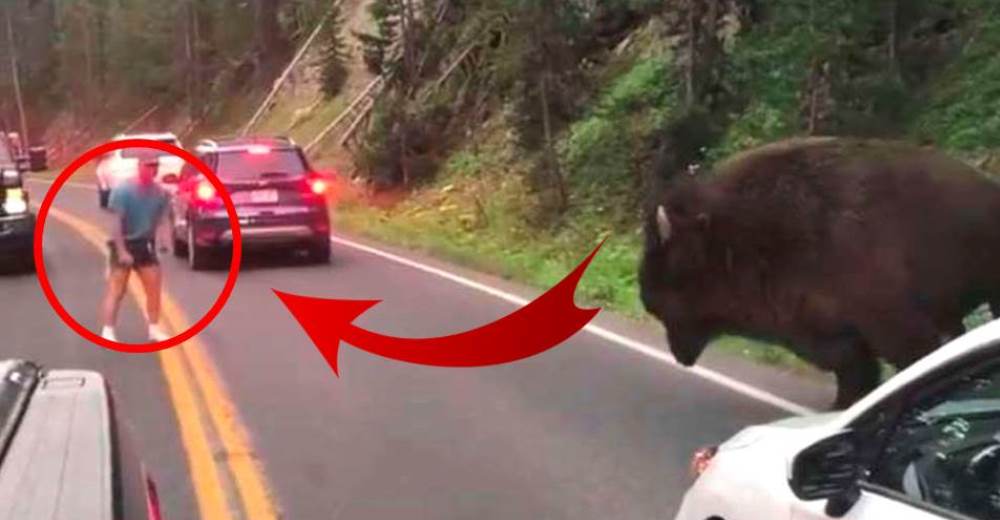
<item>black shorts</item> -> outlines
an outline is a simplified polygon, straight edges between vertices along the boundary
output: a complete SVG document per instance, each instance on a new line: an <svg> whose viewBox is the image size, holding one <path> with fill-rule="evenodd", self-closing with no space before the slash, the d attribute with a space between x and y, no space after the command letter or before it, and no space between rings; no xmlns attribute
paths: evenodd
<svg viewBox="0 0 1000 520"><path fill-rule="evenodd" d="M154 239L138 239L136 240L126 240L125 245L126 249L133 258L134 262L131 267L138 268L159 265ZM121 264L117 248L113 241L108 241L109 255L109 266L113 268L121 268L130 267Z"/></svg>

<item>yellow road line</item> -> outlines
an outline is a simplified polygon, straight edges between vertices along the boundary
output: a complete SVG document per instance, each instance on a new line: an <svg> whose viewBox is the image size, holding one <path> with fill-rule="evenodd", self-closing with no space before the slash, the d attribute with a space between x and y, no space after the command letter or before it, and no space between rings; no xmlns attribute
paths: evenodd
<svg viewBox="0 0 1000 520"><path fill-rule="evenodd" d="M162 352L158 355L178 422L182 441L187 457L201 519L217 519L227 520L233 517L223 491L223 487L213 454L208 442L208 436L198 410L195 392L179 353L173 349Z"/></svg>
<svg viewBox="0 0 1000 520"><path fill-rule="evenodd" d="M182 432L182 436L193 478L202 518L224 520L232 517L222 493L223 488L208 445L206 431L196 405L196 396L182 361L187 360L216 432L219 436L226 453L226 462L236 484L245 514L250 519L270 520L280 518L262 469L257 461L246 429L210 358L206 355L203 343L196 336L179 347L160 352L160 358ZM50 215L73 228L88 241L100 249L106 247L101 230L71 214L50 207ZM162 313L167 323L174 332L186 330L191 323L171 295L164 290L162 300ZM141 303L140 290L134 278L130 286L130 293Z"/></svg>
<svg viewBox="0 0 1000 520"><path fill-rule="evenodd" d="M262 470L257 460L246 429L213 363L206 354L202 343L196 336L182 346L206 403L209 414L227 452L227 463L236 483L245 512L250 519L270 520L278 518L277 510ZM186 330L191 323L173 299L164 293L162 313L175 332Z"/></svg>

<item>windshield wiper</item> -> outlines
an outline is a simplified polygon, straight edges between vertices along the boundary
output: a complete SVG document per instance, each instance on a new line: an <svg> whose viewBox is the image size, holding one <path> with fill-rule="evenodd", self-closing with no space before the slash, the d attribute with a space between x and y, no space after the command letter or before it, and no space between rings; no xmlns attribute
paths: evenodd
<svg viewBox="0 0 1000 520"><path fill-rule="evenodd" d="M30 397L38 382L40 375L40 367L30 362L14 360L10 361L0 362L0 465L14 436Z"/></svg>

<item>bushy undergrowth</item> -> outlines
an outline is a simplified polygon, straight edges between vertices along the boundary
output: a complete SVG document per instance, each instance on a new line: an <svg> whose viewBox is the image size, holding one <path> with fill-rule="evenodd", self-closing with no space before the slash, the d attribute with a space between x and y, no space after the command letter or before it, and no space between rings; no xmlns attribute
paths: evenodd
<svg viewBox="0 0 1000 520"><path fill-rule="evenodd" d="M976 35L964 48L960 58L936 81L927 106L918 119L914 129L915 135L930 137L939 145L951 150L978 151L1000 148L1000 51L1000 4L993 9L993 16L982 19L976 29Z"/></svg>
<svg viewBox="0 0 1000 520"><path fill-rule="evenodd" d="M639 230L640 200L646 188L642 173L650 167L650 139L682 111L678 68L667 53L638 50L611 60L589 75L598 85L575 119L558 131L557 150L570 195L569 209L557 216L538 211L543 204L529 179L539 157L520 148L511 125L498 114L449 155L435 179L391 210L378 210L361 204L340 208L341 226L383 239L422 249L542 287L549 287L564 276L603 238L608 240L585 278L581 292L585 300L636 316L643 314L637 295L636 271L641 243ZM850 78L832 73L819 132L935 140L945 150L974 160L1000 147L1000 12L982 7L975 12L993 14L967 20L961 32L966 45L946 66L930 75L931 80L903 92L903 80L878 67ZM800 10L787 15L782 25L753 28L743 31L725 57L725 86L737 101L725 107L721 137L706 150L709 163L755 145L804 133L804 93L820 58L835 61L846 38L860 39L870 28L845 23L855 18ZM787 350L739 338L720 339L719 344L768 363L800 365ZM873 57L845 51L844 67L856 67ZM969 325L978 325L988 316L981 311L969 317ZM823 7L834 11L839 1ZM808 5L790 0L783 4Z"/></svg>

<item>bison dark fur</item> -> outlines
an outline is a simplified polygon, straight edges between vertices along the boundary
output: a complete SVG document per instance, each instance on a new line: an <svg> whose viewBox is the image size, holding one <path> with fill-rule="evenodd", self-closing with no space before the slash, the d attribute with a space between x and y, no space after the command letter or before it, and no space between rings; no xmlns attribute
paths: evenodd
<svg viewBox="0 0 1000 520"><path fill-rule="evenodd" d="M640 270L641 297L646 309L665 324L669 346L680 364L693 365L711 339L722 334L735 334L787 344L802 358L836 375L838 389L835 407L847 406L879 384L879 357L902 369L939 346L944 338L963 332L962 317L980 304L989 303L995 315L1000 306L1000 186L967 165L932 150L892 142L826 138L810 138L779 142L737 156L723 163L705 181L684 176L653 196L645 220L645 249Z"/></svg>

